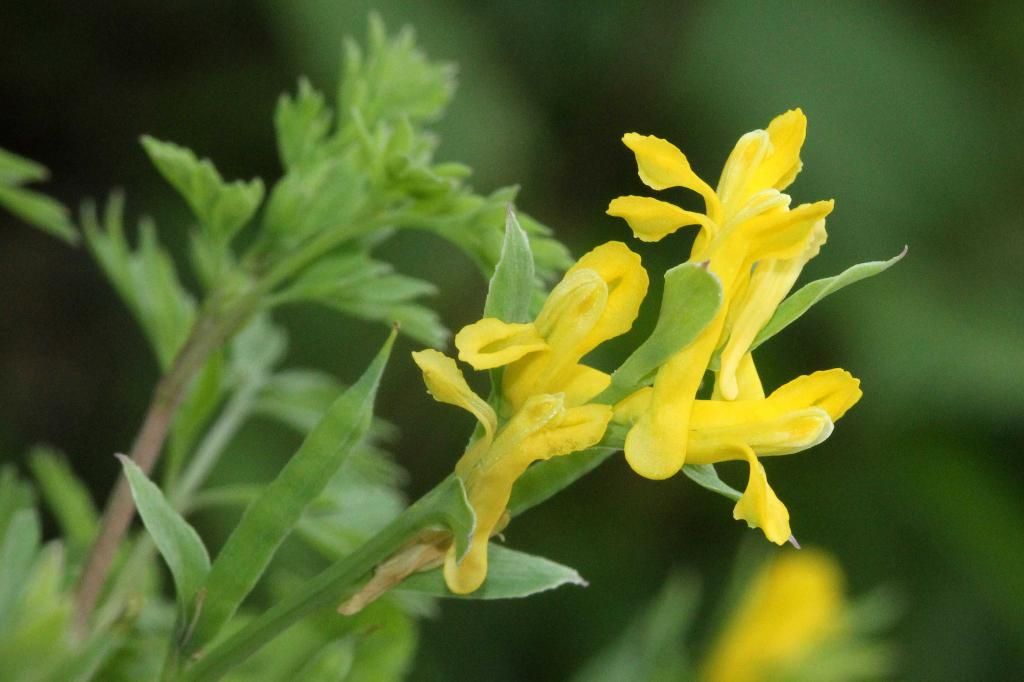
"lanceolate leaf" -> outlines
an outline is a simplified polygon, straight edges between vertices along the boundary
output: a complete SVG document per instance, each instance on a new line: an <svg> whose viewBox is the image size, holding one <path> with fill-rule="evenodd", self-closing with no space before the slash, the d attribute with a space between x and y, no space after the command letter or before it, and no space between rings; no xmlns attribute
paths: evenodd
<svg viewBox="0 0 1024 682"><path fill-rule="evenodd" d="M40 446L33 449L29 454L29 464L39 484L42 494L59 525L69 546L78 549L86 549L93 539L98 525L98 515L87 488L75 475L61 454L50 448Z"/></svg>
<svg viewBox="0 0 1024 682"><path fill-rule="evenodd" d="M471 594L457 595L450 592L447 588L440 568L411 576L400 585L399 590L435 596L469 599L501 599L520 598L567 585L587 586L586 581L573 569L544 558L503 547L492 542L488 547L488 571L486 580L480 588Z"/></svg>
<svg viewBox="0 0 1024 682"><path fill-rule="evenodd" d="M500 257L490 282L484 308L484 317L493 317L509 323L521 323L530 321L530 305L535 276L534 263L528 236L520 225L513 208L509 205L505 226L505 234Z"/></svg>
<svg viewBox="0 0 1024 682"><path fill-rule="evenodd" d="M825 297L851 284L881 273L902 259L907 253L906 246L901 253L889 260L868 262L855 265L835 276L814 281L804 286L781 303L773 316L755 339L751 347L753 350L803 315L808 309Z"/></svg>
<svg viewBox="0 0 1024 682"><path fill-rule="evenodd" d="M306 508L322 491L369 429L372 419L374 399L395 338L393 331L381 350L358 381L338 398L274 480L270 482L248 508L215 560L206 584L207 592L206 602L196 627L191 647L196 648L211 640L229 620L260 578L279 547L298 522Z"/></svg>
<svg viewBox="0 0 1024 682"><path fill-rule="evenodd" d="M178 601L184 616L183 623L189 622L194 611L198 592L210 569L210 560L204 544L194 529L168 502L159 488L147 478L140 468L124 455L118 455L131 488L132 494L144 524L152 537L157 548L167 563L175 583Z"/></svg>
<svg viewBox="0 0 1024 682"><path fill-rule="evenodd" d="M41 539L41 530L39 520L34 509L20 509L13 515L6 531L0 539L0 632L4 632L14 621L17 610L24 593L24 587L28 579Z"/></svg>
<svg viewBox="0 0 1024 682"><path fill-rule="evenodd" d="M726 497L734 501L738 501L741 496L741 492L737 491L720 479L717 472L712 464L688 464L683 467L684 474L699 485L703 487Z"/></svg>
<svg viewBox="0 0 1024 682"><path fill-rule="evenodd" d="M654 330L645 342L638 347L612 375L612 384L595 400L610 404L617 402L637 389L664 363L698 336L713 318L721 305L722 291L718 277L699 264L685 263L666 272L664 293L660 313Z"/></svg>

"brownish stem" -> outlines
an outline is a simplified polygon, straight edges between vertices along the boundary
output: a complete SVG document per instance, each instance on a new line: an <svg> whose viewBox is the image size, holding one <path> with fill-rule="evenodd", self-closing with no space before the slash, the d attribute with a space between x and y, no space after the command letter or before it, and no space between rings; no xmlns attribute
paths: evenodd
<svg viewBox="0 0 1024 682"><path fill-rule="evenodd" d="M158 459L175 414L184 397L191 381L210 355L227 337L235 325L219 323L208 317L201 317L170 368L155 387L150 405L128 456L145 473L149 474ZM135 507L127 481L122 472L109 498L101 520L100 532L93 545L78 584L75 602L75 623L80 634L86 632L91 614L101 594L119 545L134 517Z"/></svg>

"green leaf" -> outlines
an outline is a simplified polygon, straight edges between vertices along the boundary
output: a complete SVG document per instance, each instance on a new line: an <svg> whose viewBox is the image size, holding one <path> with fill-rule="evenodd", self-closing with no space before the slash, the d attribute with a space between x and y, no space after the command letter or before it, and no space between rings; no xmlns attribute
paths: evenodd
<svg viewBox="0 0 1024 682"><path fill-rule="evenodd" d="M338 398L274 480L270 482L248 508L217 557L206 582L207 597L190 646L194 649L213 639L233 615L243 600L254 587L281 544L297 524L306 508L322 491L369 429L372 419L374 399L395 338L393 331L380 351L357 382Z"/></svg>
<svg viewBox="0 0 1024 682"><path fill-rule="evenodd" d="M21 510L34 508L34 497L32 487L27 483L19 478L13 465L0 465L0 538L3 537L14 516Z"/></svg>
<svg viewBox="0 0 1024 682"><path fill-rule="evenodd" d="M26 158L0 148L0 185L17 185L46 180L50 174L44 166Z"/></svg>
<svg viewBox="0 0 1024 682"><path fill-rule="evenodd" d="M595 447L587 450L538 462L528 468L526 472L515 482L508 505L509 513L514 517L529 509L542 503L597 467L618 450L615 448Z"/></svg>
<svg viewBox="0 0 1024 682"><path fill-rule="evenodd" d="M86 550L94 539L98 526L98 515L88 489L74 473L63 455L53 448L38 446L31 450L28 456L29 465L38 482L43 497L58 523L69 547L79 550Z"/></svg>
<svg viewBox="0 0 1024 682"><path fill-rule="evenodd" d="M531 321L530 304L534 287L535 273L534 263L528 236L520 225L514 210L510 204L507 211L504 239L499 260L490 281L484 308L484 317L496 318L508 323L522 323Z"/></svg>
<svg viewBox="0 0 1024 682"><path fill-rule="evenodd" d="M809 283L787 298L779 305L775 313L752 343L751 350L756 348L800 317L815 304L827 296L851 284L883 272L902 259L907 253L906 247L897 256L885 261L866 262L852 266L838 275Z"/></svg>
<svg viewBox="0 0 1024 682"><path fill-rule="evenodd" d="M279 99L274 118L280 158L285 168L290 169L308 163L315 159L330 130L331 122L331 112L325 105L323 95L314 89L307 79L303 78L299 81L298 92L294 98L284 94Z"/></svg>
<svg viewBox="0 0 1024 682"><path fill-rule="evenodd" d="M720 307L722 298L721 284L717 277L704 266L692 263L685 263L667 271L665 275L665 285L661 308L655 328L647 340L642 343L613 374L610 386L595 401L613 405L646 383L657 369L697 337L712 320Z"/></svg>
<svg viewBox="0 0 1024 682"><path fill-rule="evenodd" d="M27 189L0 184L0 205L32 225L72 245L78 243L79 235L71 222L67 208L52 198Z"/></svg>
<svg viewBox="0 0 1024 682"><path fill-rule="evenodd" d="M570 584L586 587L587 583L575 570L547 559L503 547L492 542L488 547L488 570L486 580L478 590L468 595L457 595L450 592L446 585L440 568L410 576L399 586L400 590L433 596L484 600L521 598Z"/></svg>
<svg viewBox="0 0 1024 682"><path fill-rule="evenodd" d="M468 548L475 524L475 514L468 501L463 483L457 476L452 475L417 501L367 542L306 583L303 589L278 602L263 614L227 638L198 660L185 677L191 682L215 680L302 618L317 610L339 604L354 593L361 581L367 578L374 567L391 556L421 530L441 524L452 532L458 556L463 556Z"/></svg>
<svg viewBox="0 0 1024 682"><path fill-rule="evenodd" d="M163 177L181 194L204 229L218 243L226 244L252 217L262 201L264 188L261 180L225 182L211 161L207 159L199 160L191 150L168 142L164 142L148 136L143 136L140 141L148 155Z"/></svg>
<svg viewBox="0 0 1024 682"><path fill-rule="evenodd" d="M158 242L155 224L151 221L141 221L138 249L132 251L124 234L123 217L124 200L122 195L114 193L108 200L101 225L94 206L89 203L83 207L81 221L87 244L106 276L134 316L146 335L162 369L167 369L188 335L195 317L196 304L193 298L180 282L172 259Z"/></svg>
<svg viewBox="0 0 1024 682"><path fill-rule="evenodd" d="M39 519L34 509L22 509L13 515L0 544L0 633L6 632L8 628L14 624L19 607L25 594L24 587L28 581L41 540L41 531Z"/></svg>
<svg viewBox="0 0 1024 682"><path fill-rule="evenodd" d="M655 682L668 682L672 680L689 680L697 678L685 650L685 636L697 611L699 588L694 578L676 574L670 578L660 592L621 636L617 641L597 655L573 678L573 682L618 682L622 680L641 680Z"/></svg>
<svg viewBox="0 0 1024 682"><path fill-rule="evenodd" d="M118 454L142 521L167 564L174 580L179 607L183 617L181 623L191 623L197 604L197 597L210 569L210 560L204 544L192 526L169 504L161 490L126 456Z"/></svg>
<svg viewBox="0 0 1024 682"><path fill-rule="evenodd" d="M730 486L720 479L713 464L686 464L683 468L683 473L688 477L699 485L711 491L724 496L734 501L738 501L742 495L741 493Z"/></svg>

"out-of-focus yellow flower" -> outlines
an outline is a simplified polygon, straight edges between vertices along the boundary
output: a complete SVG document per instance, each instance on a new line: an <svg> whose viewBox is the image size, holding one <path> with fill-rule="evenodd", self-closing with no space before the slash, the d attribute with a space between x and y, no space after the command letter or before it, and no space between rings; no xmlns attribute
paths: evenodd
<svg viewBox="0 0 1024 682"><path fill-rule="evenodd" d="M859 381L843 370L834 369L799 377L774 391L770 396L736 401L696 400L692 405L687 446L687 462L694 464L713 464L730 460L745 460L751 468L748 483L734 510L734 517L762 530L770 541L782 545L791 537L788 511L768 484L765 471L758 457L793 454L819 444L831 434L834 424L861 396ZM632 422L647 411L653 390L647 388L637 392L616 406L614 419L623 423Z"/></svg>
<svg viewBox="0 0 1024 682"><path fill-rule="evenodd" d="M582 364L581 359L602 342L629 331L649 284L639 257L618 241L600 246L581 258L553 290L534 323L512 324L488 317L461 330L455 340L460 359L479 370L503 367L499 413L469 387L454 360L433 349L413 353L429 391L438 401L460 406L475 415L483 431L471 444L454 469L466 486L468 498L476 514L476 526L470 548L460 563L452 547L445 558L444 574L447 585L455 594L476 591L487 575L487 541L501 524L513 485L531 463L585 449L599 443L612 416L611 406L587 403L609 385L609 375Z"/></svg>
<svg viewBox="0 0 1024 682"><path fill-rule="evenodd" d="M822 644L842 631L846 603L843 592L843 577L840 567L829 555L813 550L786 552L764 567L751 585L722 633L718 638L704 666L701 677L704 682L756 682L773 679L798 665Z"/></svg>
<svg viewBox="0 0 1024 682"><path fill-rule="evenodd" d="M641 475L659 480L676 474L686 461L692 407L702 379L716 350L721 350L721 365L716 377L714 397L726 400L756 399L764 396L749 352L752 341L792 286L805 263L816 254L826 238L825 219L834 205L830 200L790 208L790 197L782 192L801 170L800 152L806 133L806 118L798 108L776 117L766 130L755 130L741 137L725 165L716 190L694 174L684 154L672 144L657 137L628 133L622 139L636 156L641 180L655 191L677 187L689 188L704 197L704 213L683 210L672 204L648 197L626 196L612 200L607 213L626 219L638 239L655 242L683 226L697 225L700 229L690 254L690 262L705 262L723 284L723 305L714 321L689 345L659 369L647 408L638 416L627 437L625 447L627 462Z"/></svg>

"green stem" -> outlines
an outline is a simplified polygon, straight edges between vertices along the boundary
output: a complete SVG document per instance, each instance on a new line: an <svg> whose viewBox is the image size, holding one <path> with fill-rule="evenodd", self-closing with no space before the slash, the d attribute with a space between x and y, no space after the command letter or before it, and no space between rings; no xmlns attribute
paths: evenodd
<svg viewBox="0 0 1024 682"><path fill-rule="evenodd" d="M450 476L407 509L357 550L334 564L306 584L302 590L274 606L201 657L185 674L185 679L191 682L215 681L305 616L316 610L340 604L352 593L354 588L378 565L394 554L411 538L426 527L440 524L448 526L455 533L457 546L465 546L472 531L473 519L461 481L454 476Z"/></svg>

